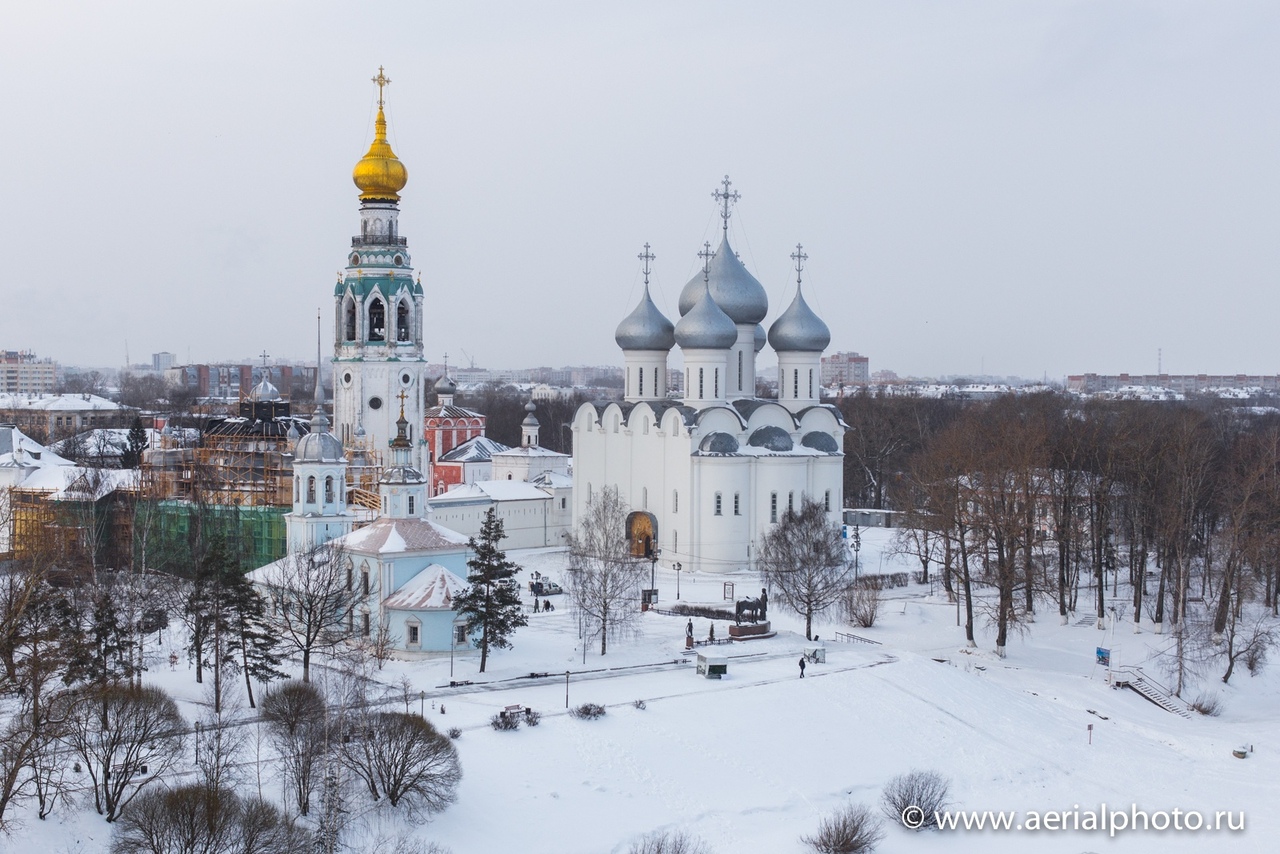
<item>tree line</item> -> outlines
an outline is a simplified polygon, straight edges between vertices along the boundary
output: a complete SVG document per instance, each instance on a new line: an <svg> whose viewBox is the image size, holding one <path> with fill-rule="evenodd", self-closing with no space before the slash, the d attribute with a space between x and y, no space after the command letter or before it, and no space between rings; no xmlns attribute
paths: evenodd
<svg viewBox="0 0 1280 854"><path fill-rule="evenodd" d="M996 648L1002 655L1012 634L1052 607L1063 622L1078 611L1102 620L1129 615L1136 629L1145 618L1155 631L1172 633L1176 684L1180 690L1199 648L1212 649L1226 661L1225 682L1238 661L1259 667L1274 636L1269 619L1277 614L1277 560L1280 556L1280 415L1273 410L1200 402L1079 401L1059 394L1045 393L966 403L862 396L845 407L851 430L845 447L849 502L895 509L905 514L896 547L920 561L919 580L929 581L934 572L946 591L964 601L966 641L974 643L975 603L981 598L996 629ZM978 586L991 592L989 599L973 595Z"/></svg>

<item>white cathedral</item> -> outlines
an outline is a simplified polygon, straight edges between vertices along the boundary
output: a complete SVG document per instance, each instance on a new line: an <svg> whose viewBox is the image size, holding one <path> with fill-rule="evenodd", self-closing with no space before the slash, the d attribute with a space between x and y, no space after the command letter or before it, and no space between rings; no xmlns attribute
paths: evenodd
<svg viewBox="0 0 1280 854"><path fill-rule="evenodd" d="M618 325L615 336L625 361L625 401L585 404L575 413L573 453L574 519L580 519L588 501L604 487L616 487L630 509L626 532L633 554L659 553L663 565L681 564L683 570L714 572L753 570L759 539L791 508L798 509L803 496L822 503L834 523L841 519L844 423L837 409L820 401L821 356L830 342L829 330L803 300L800 274L806 257L798 246L795 298L764 333L769 301L763 286L742 264L728 242L729 203L738 199L727 178L715 197L722 202L723 236L718 250L703 252L704 266L683 288L679 301L680 320L673 325L652 302L648 287L650 252L645 247L645 289L638 306ZM756 397L756 357L767 341L778 357L778 399ZM678 345L683 363L683 397L671 398L667 388L669 355Z"/></svg>

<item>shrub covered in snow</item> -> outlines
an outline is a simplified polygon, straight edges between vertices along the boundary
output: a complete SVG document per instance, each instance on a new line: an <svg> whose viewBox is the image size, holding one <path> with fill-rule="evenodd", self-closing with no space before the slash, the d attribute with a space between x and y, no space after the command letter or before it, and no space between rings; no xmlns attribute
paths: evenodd
<svg viewBox="0 0 1280 854"><path fill-rule="evenodd" d="M496 731L514 731L519 729L520 723L520 718L514 715L510 715L502 713L495 713L490 719L490 725Z"/></svg>
<svg viewBox="0 0 1280 854"><path fill-rule="evenodd" d="M943 810L949 805L949 780L934 771L914 770L893 778L886 784L882 796L882 810L890 820L902 823L910 829L918 830L937 826L936 812ZM920 810L908 823L903 821L903 813L909 807Z"/></svg>
<svg viewBox="0 0 1280 854"><path fill-rule="evenodd" d="M703 841L696 837L682 831L661 831L648 834L628 848L627 854L710 854L709 850Z"/></svg>
<svg viewBox="0 0 1280 854"><path fill-rule="evenodd" d="M870 854L884 837L883 823L867 806L860 804L849 804L823 818L816 833L810 836L802 836L801 841L820 854Z"/></svg>
<svg viewBox="0 0 1280 854"><path fill-rule="evenodd" d="M591 720L596 719L605 715L606 711L604 706L592 703L585 703L569 711L571 716L577 719L584 719Z"/></svg>

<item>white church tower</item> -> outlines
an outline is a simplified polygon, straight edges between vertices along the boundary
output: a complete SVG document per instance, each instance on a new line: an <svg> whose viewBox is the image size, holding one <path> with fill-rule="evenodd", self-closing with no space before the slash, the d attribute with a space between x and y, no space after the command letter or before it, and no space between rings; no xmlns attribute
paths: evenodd
<svg viewBox="0 0 1280 854"><path fill-rule="evenodd" d="M297 440L294 451L293 474L294 489L292 511L285 516L288 553L298 553L326 543L352 531L352 516L346 504L346 476L347 462L341 442L329 431L329 422L322 407L317 405L308 433Z"/></svg>
<svg viewBox="0 0 1280 854"><path fill-rule="evenodd" d="M403 391L400 395L400 413L397 422L397 433L389 447L391 457L380 478L379 489L381 500L381 517L395 519L419 519L427 515L428 480L414 464L412 458L414 449L408 437L409 424L405 416L405 399L407 395Z"/></svg>
<svg viewBox="0 0 1280 854"><path fill-rule="evenodd" d="M391 442L397 435L394 400L404 393L411 463L425 471L422 431L423 417L423 385L426 369L423 346L423 289L413 275L406 239L398 234L399 194L407 182L407 170L388 145L383 90L390 81L380 70L374 80L379 90L374 142L353 171L353 179L360 191L360 233L353 237L347 266L335 289L334 418L338 437L349 449L359 445L371 452L376 463L389 463Z"/></svg>

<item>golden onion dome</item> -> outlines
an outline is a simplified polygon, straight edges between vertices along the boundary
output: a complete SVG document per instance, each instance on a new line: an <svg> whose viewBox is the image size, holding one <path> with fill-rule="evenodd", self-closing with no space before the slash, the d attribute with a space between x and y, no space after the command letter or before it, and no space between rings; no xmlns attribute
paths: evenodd
<svg viewBox="0 0 1280 854"><path fill-rule="evenodd" d="M387 139L385 116L381 105L377 113L375 138L366 154L356 165L353 171L353 181L360 190L360 200L399 200L398 192L407 184L407 169L395 155Z"/></svg>

